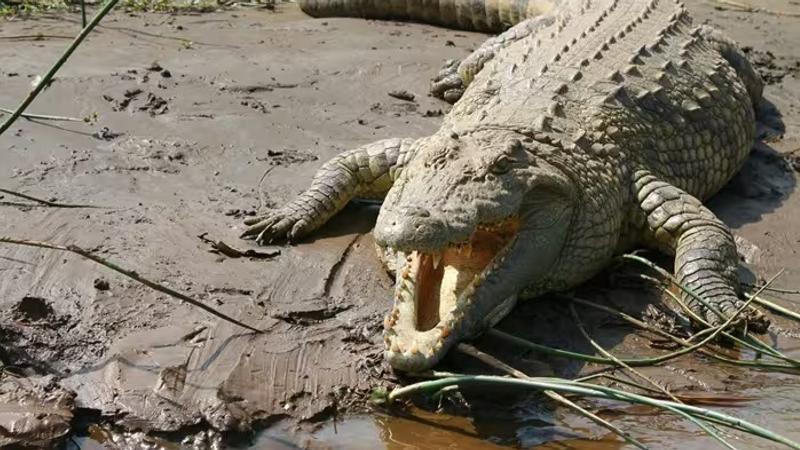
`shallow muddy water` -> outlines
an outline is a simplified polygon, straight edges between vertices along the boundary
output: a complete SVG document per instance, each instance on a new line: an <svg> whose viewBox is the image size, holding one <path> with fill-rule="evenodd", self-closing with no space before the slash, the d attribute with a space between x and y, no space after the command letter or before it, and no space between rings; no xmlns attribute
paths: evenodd
<svg viewBox="0 0 800 450"><path fill-rule="evenodd" d="M236 448L271 449L621 449L630 447L579 416L536 398L522 400L493 393L494 405L480 398L469 411L453 403L442 415L421 409L368 411L362 406L373 388L392 386L398 381L381 362L381 318L389 306L392 282L377 263L370 234L375 208L352 206L311 239L296 246L269 248L282 253L271 260L230 259L211 253L199 234L241 249L251 244L237 240L245 217L295 196L323 161L344 149L389 136L421 136L435 130L449 106L426 95L429 80L447 58L461 57L485 39L483 35L414 24L307 18L292 4L279 4L275 12L251 9L179 16L116 12L83 45L29 112L98 118L90 124L19 122L0 139L0 187L66 202L110 207L102 209L52 209L8 204L12 198L0 197L0 234L81 245L138 272L201 299L269 333L255 337L77 258L25 248L0 247L0 357L22 367L25 376L50 389L52 378L76 396L60 399L77 413L80 425L92 419L118 430L155 430L182 437L156 445L176 449L184 436L210 426L234 438ZM744 255L742 277L761 282L784 267L776 287L800 288L800 197L795 190L800 161L800 19L773 14L777 11L800 11L796 2L765 0L759 4L770 11L742 12L695 0L687 3L698 22L708 21L750 48L767 85L766 95L782 112L787 134L755 151L742 172L709 204L735 231ZM752 397L751 402L723 410L800 441L800 376L732 369L693 355L644 372L680 392ZM79 25L77 14L60 14L24 21L0 22L0 107L15 105L35 77L55 60ZM657 449L705 449L717 445L687 422L648 409L592 402L598 413ZM520 306L501 326L542 344L592 353L557 299ZM474 345L530 374L573 376L599 368L531 354L484 337ZM617 355L658 354L649 337L582 310L591 333ZM640 315L657 299L653 292L609 285L605 277L584 294ZM146 442L134 434L82 436L84 425L66 448L141 448ZM791 356L800 357L800 325L778 318L770 339ZM455 370L488 371L468 358L454 354L446 363ZM731 440L741 449L771 449L777 446L748 437ZM54 420L69 425L73 412L50 407ZM387 96L394 89L416 93L413 103ZM776 296L781 304L799 309L789 296ZM340 406L350 413L332 419Z"/></svg>

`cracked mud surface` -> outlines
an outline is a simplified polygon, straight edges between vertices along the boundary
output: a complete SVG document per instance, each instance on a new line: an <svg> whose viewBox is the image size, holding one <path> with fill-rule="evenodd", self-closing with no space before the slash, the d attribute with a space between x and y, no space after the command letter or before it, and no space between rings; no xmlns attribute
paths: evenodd
<svg viewBox="0 0 800 450"><path fill-rule="evenodd" d="M261 209L281 204L304 188L316 169L334 154L375 139L393 136L421 136L436 129L448 105L426 96L429 81L446 58L461 57L485 39L483 35L412 24L307 18L293 4L282 4L273 12L248 9L197 15L112 14L79 50L28 112L98 118L92 124L20 121L0 139L0 187L59 202L97 205L99 209L60 209L18 205L18 199L0 193L0 235L79 245L266 331L255 336L74 255L6 245L0 246L0 360L23 379L3 378L0 404L27 405L36 397L52 411L50 421L17 440L33 445L63 436L76 409L96 411L122 429L169 432L212 428L224 432L244 432L278 422L284 427L322 428L315 434L291 437L302 448L337 448L348 435L370 449L405 444L426 448L457 441L461 448L487 448L489 436L496 444L530 446L550 440L568 440L579 448L614 439L580 441L579 437L603 438L604 432L566 413L545 414L535 401L516 404L507 425L499 425L510 412L489 407L472 422L420 412L424 422L380 414L345 420L333 434L329 420L335 411L362 412L369 392L397 381L382 361L381 319L390 306L392 280L380 269L369 233L377 210L369 205L351 205L318 234L270 259L230 258L211 249L200 235L242 250L255 247L238 239L243 219ZM800 288L800 201L795 190L800 158L800 79L796 19L716 9L696 1L688 2L697 19L722 28L747 47L768 85L766 94L784 116L785 138L759 146L740 174L710 205L735 230L750 280L762 280L786 267L776 286ZM761 401L729 411L747 418L770 417L772 428L798 439L789 416L800 414L796 378L720 367L698 358L685 358L648 373L679 388L779 398L777 404ZM35 75L44 71L67 44L63 39L0 41L0 107L15 106ZM547 299L520 307L502 326L544 344L590 352L561 304ZM664 448L703 448L709 443L684 424L663 415L640 415L617 408L607 413ZM477 345L530 373L572 375L597 368L543 357L483 339ZM648 338L586 313L590 332L619 354L658 353ZM39 33L68 36L78 31L75 14L3 23L0 36ZM646 306L641 289L604 286L603 280L584 294L645 314ZM772 338L797 358L797 326L778 318ZM271 432L260 436L256 448L276 448L282 436ZM447 362L457 370L475 366L456 354ZM0 425L31 411L0 412ZM765 448L763 443L746 441L744 448ZM785 2L763 2L775 10ZM548 324L531 331L530 322ZM776 410L788 418L773 419Z"/></svg>

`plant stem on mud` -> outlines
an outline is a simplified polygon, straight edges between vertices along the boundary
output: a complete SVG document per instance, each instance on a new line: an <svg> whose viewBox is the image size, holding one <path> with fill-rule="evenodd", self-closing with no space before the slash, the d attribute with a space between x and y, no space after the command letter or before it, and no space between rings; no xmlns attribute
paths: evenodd
<svg viewBox="0 0 800 450"><path fill-rule="evenodd" d="M49 85L56 73L88 35L111 10L117 4L118 0L108 0L103 7L81 31L57 61L11 115L7 120L0 125L0 136L23 114L25 110L42 91Z"/></svg>
<svg viewBox="0 0 800 450"><path fill-rule="evenodd" d="M777 288L770 287L760 286L744 283L742 285L751 289L760 289L763 287L765 291L767 291L785 294L794 295L800 295L800 290L796 290Z"/></svg>
<svg viewBox="0 0 800 450"><path fill-rule="evenodd" d="M800 361L789 357L776 349L771 347L755 337L749 334L744 335L745 339L740 338L728 332L723 332L722 336L742 346L750 349L758 353L762 353L777 359L785 361L793 365L800 367ZM662 284L659 284L663 292L673 299L681 308L686 313L694 320L698 323L708 327L712 327L706 321L695 314L681 298L673 293ZM699 333L691 337L689 341L701 337ZM765 285L760 288L759 293L766 289L769 285Z"/></svg>
<svg viewBox="0 0 800 450"><path fill-rule="evenodd" d="M524 379L482 375L454 377L420 382L393 390L389 395L390 401L413 394L435 392L445 387L455 385L460 386L480 384L487 385L518 387L539 390L549 390L561 393L569 393L589 397L600 398L652 406L673 412L680 411L695 418L713 422L735 429L745 431L753 435L782 444L794 449L800 450L800 444L755 424L721 413L712 410L665 400L660 400L603 386L550 377L532 377Z"/></svg>
<svg viewBox="0 0 800 450"><path fill-rule="evenodd" d="M573 359L608 365L618 365L618 363L610 358L578 353L552 348L531 342L526 340L495 329L489 329L486 334L503 339L510 342L537 352ZM717 335L719 330L715 328L701 331L700 333L711 335L702 341L695 344L687 343L684 348L658 357L631 359L617 359L630 366L637 367L652 366L689 353L702 347ZM647 330L655 329L641 322Z"/></svg>
<svg viewBox="0 0 800 450"><path fill-rule="evenodd" d="M45 115L27 113L23 113L19 116L26 119L41 120L58 121L81 122L85 122L86 120L79 118L65 116ZM0 113L9 114L13 114L15 111L5 108L0 108Z"/></svg>
<svg viewBox="0 0 800 450"><path fill-rule="evenodd" d="M593 339L586 329L574 306L574 302L570 302L569 305L570 311L576 322L576 325L583 336L594 348L604 356L608 358L621 367L629 371L641 379L649 383L659 391L667 396L674 401L679 403L682 402L668 390L659 383L643 374L621 360L603 347Z"/></svg>
<svg viewBox="0 0 800 450"><path fill-rule="evenodd" d="M86 28L87 24L86 8L85 1L85 0L80 0L81 11L82 19L82 28Z"/></svg>
<svg viewBox="0 0 800 450"><path fill-rule="evenodd" d="M656 264L649 260L640 256L632 254L621 255L621 259L634 261L649 267L657 272L676 286L713 312L721 319L725 319L724 315L720 312L712 305L688 287L681 283L671 274ZM722 335L738 343L759 352L765 353L796 365L800 365L800 361L795 360L784 355L780 352L757 339L749 333L745 333L745 337L746 341L727 333ZM681 307L691 317L700 324L710 327L711 325L702 318L696 315L679 297L672 293L668 289L664 289ZM760 294L763 290L767 289L772 282L784 272L781 270L768 282L757 291L755 295Z"/></svg>
<svg viewBox="0 0 800 450"><path fill-rule="evenodd" d="M673 394L679 399L681 403L693 405L704 405L711 406L732 407L739 406L744 403L754 401L755 397L741 397L713 395L709 396L700 396L681 394ZM580 382L584 382L595 379L606 379L612 382L636 388L647 393L647 395L653 398L665 398L661 392L630 380L623 379L607 373L596 373L587 376L576 378L572 381Z"/></svg>
<svg viewBox="0 0 800 450"><path fill-rule="evenodd" d="M94 255L90 252L74 245L63 246L46 242L26 240L0 236L0 243L7 243L70 252L97 263L128 277L150 288L186 302L203 310L221 319L256 333L263 333L263 331L248 325L242 322L212 308L197 300L140 276L137 272L125 269L100 257Z"/></svg>
<svg viewBox="0 0 800 450"><path fill-rule="evenodd" d="M754 302L779 314L788 317L797 321L800 321L800 313L795 312L773 302L764 299L758 296L758 293L752 295L755 299Z"/></svg>
<svg viewBox="0 0 800 450"><path fill-rule="evenodd" d="M102 207L93 205L83 204L68 204L53 202L24 194L6 189L0 187L0 193L3 193L21 198L35 202L45 206L51 207L62 208L102 208Z"/></svg>
<svg viewBox="0 0 800 450"><path fill-rule="evenodd" d="M738 337L727 332L723 332L722 336L742 346L750 349L758 353L763 353L774 358L783 360L800 367L800 361L792 358L788 357L779 351L769 346L752 336L745 336L750 339L746 340ZM710 324L692 312L679 296L676 295L669 290L662 286L664 292L680 305L684 312L690 315L693 320L700 324L710 327ZM690 341L700 336L698 332L688 340Z"/></svg>
<svg viewBox="0 0 800 450"><path fill-rule="evenodd" d="M621 361L615 356L599 344L590 336L583 323L574 306L574 302L570 302L569 308L579 330L586 340L598 351L602 354L641 379L649 383L674 402L679 403L683 402L659 383ZM693 417L681 411L667 408L694 423L705 432L723 445L731 450L738 450L728 442L720 435L721 431L713 429L704 424Z"/></svg>
<svg viewBox="0 0 800 450"><path fill-rule="evenodd" d="M622 438L622 439L638 448L645 450L650 448L634 438L627 432L600 417L552 390L542 390L543 394L555 401L571 409ZM466 344L459 344L456 349L514 377L522 379L531 379L526 374L499 360L493 356L485 353L470 345Z"/></svg>
<svg viewBox="0 0 800 450"><path fill-rule="evenodd" d="M657 334L685 347L685 349L669 354L674 356L677 352L683 352L690 347L707 356L718 361L734 365L766 369L778 370L796 374L799 368L792 365L779 364L740 360L728 358L706 348L701 348L697 345L680 338L656 327L652 326L621 311L583 299L575 297L563 297L583 305L606 312L620 318L629 323L643 329ZM695 336L718 330L715 328L710 328L700 332ZM631 360L622 360L629 364Z"/></svg>

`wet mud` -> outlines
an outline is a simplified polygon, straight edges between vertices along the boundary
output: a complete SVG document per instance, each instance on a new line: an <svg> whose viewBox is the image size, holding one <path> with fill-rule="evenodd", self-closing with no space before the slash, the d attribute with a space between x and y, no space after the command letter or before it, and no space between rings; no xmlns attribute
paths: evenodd
<svg viewBox="0 0 800 450"><path fill-rule="evenodd" d="M309 18L288 2L272 10L238 9L190 16L117 12L106 18L31 108L29 112L89 118L89 124L20 120L0 140L0 187L59 202L92 205L98 208L50 208L0 194L0 235L78 245L203 302L266 332L255 335L71 254L7 245L0 246L0 421L0 445L135 448L151 446L286 448L488 448L625 448L605 430L536 398L474 392L419 411L371 406L370 393L409 381L391 372L382 359L382 320L391 303L392 280L379 265L370 233L377 211L375 205L353 204L312 237L294 246L259 248L238 239L244 219L296 196L323 162L339 152L385 136L423 136L435 130L449 105L427 96L428 83L445 59L465 56L485 39L484 35L405 23ZM758 145L740 174L709 204L735 231L742 256L742 279L756 284L784 268L777 287L800 288L800 198L795 191L800 159L800 32L796 18L727 9L692 0L687 3L698 21L717 25L745 46L768 84L766 93L782 120L763 127L766 142ZM726 394L754 398L743 406L721 408L800 440L793 421L800 417L800 385L796 376L730 368L693 355L644 371L679 392ZM65 39L0 39L0 106L13 107L67 45ZM568 309L555 297L523 304L499 327L539 343L594 354L577 330ZM681 420L647 410L608 404L600 412L657 448L706 448L710 441ZM626 280L624 268L611 268L579 291L580 295L655 320L666 320L658 289ZM532 375L577 376L600 367L531 353L485 336L475 346ZM591 335L618 355L656 355L665 345L602 314L579 310ZM0 23L0 38L18 35L69 35L78 32L79 17L71 13ZM769 338L789 355L800 356L798 325L777 316ZM467 356L453 353L443 367L463 372L492 372ZM800 7L776 0L762 2L765 8L796 11ZM741 448L771 448L766 444L742 438ZM219 241L245 254L220 251ZM791 308L790 296L775 300Z"/></svg>

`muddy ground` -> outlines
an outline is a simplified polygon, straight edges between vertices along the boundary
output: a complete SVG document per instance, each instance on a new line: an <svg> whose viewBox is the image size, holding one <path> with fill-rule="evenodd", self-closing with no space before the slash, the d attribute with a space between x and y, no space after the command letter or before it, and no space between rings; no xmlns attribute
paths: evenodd
<svg viewBox="0 0 800 450"><path fill-rule="evenodd" d="M428 82L445 59L464 56L486 36L414 24L343 19L310 19L293 4L279 4L274 11L248 8L204 14L165 15L116 11L87 40L28 112L90 118L90 123L18 121L0 140L0 187L59 202L92 205L97 208L50 208L0 193L0 235L78 245L204 302L267 332L255 335L71 254L7 245L0 246L0 360L11 374L0 379L0 427L23 427L13 436L0 435L0 446L21 443L38 446L92 423L113 423L116 429L174 433L171 437L212 429L237 439L276 423L280 429L322 426L322 432L295 443L302 446L341 448L341 437L328 431L331 418L366 411L369 392L398 382L381 358L382 316L389 307L392 281L378 264L369 232L376 214L374 205L353 205L312 238L296 245L262 249L281 251L273 258L232 258L210 251L209 238L246 250L253 243L238 240L244 218L285 201L303 189L321 162L348 148L389 136L422 136L435 130L449 105L427 96ZM775 286L800 287L800 198L795 191L800 158L800 18L722 9L707 2L688 2L698 21L717 25L747 47L769 85L765 93L783 114L785 137L758 146L740 175L710 205L737 232L744 255L742 275L751 282L787 269ZM507 411L504 427L496 409L469 423L470 432L447 433L451 424L440 424L432 435L419 423L442 420L429 417L409 423L380 413L374 442L350 422L366 449L406 442L418 448L434 448L437 442L463 442L460 448L533 444L562 440L601 439L605 433L562 412L560 426L539 426L542 415L524 402ZM779 403L761 402L733 411L800 439L791 419L800 417L800 393L796 377L730 369L690 356L651 372L675 388L780 396ZM0 107L14 107L61 52L79 28L79 15L67 13L0 23ZM542 343L589 352L562 304L546 299L523 307L501 326ZM614 414L664 448L702 448L708 442L671 418L620 409ZM476 344L529 372L570 376L597 368L521 352L486 338ZM655 290L612 283L604 275L582 293L641 314L659 300ZM586 312L591 332L619 354L658 353L648 337ZM797 355L798 327L778 318L770 337L789 353ZM758 5L773 10L800 12L798 3L773 0ZM446 363L460 370L476 369L466 357L456 355ZM415 93L413 102L388 96L397 89ZM258 448L279 448L268 437ZM612 438L592 442L619 448ZM746 448L771 448L749 440Z"/></svg>

